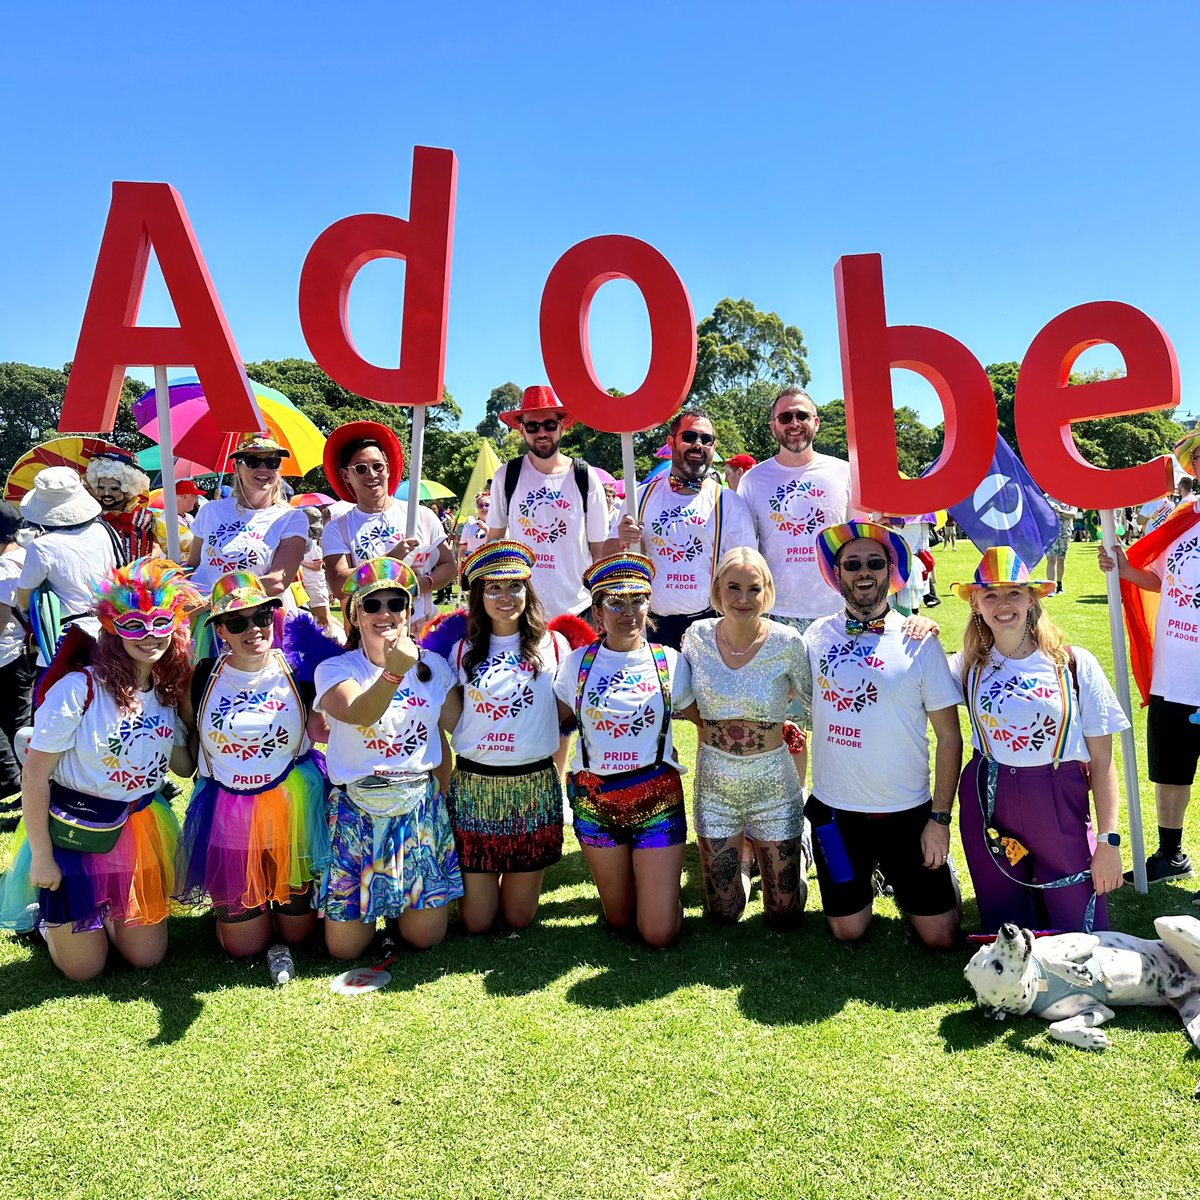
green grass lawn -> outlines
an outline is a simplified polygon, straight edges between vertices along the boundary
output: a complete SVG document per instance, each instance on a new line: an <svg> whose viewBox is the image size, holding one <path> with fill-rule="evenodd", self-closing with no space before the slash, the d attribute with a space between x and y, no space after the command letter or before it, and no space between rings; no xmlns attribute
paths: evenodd
<svg viewBox="0 0 1200 1200"><path fill-rule="evenodd" d="M90 986L65 983L40 950L0 937L0 1111L5 1128L0 1194L10 1197L264 1197L842 1197L1191 1197L1195 1194L1200 1105L1192 1100L1200 1062L1170 1010L1122 1010L1109 1027L1115 1045L1099 1056L1050 1041L1040 1020L993 1023L971 1008L961 973L968 951L934 954L914 946L890 902L880 902L869 939L853 948L834 943L824 926L814 885L807 928L787 935L766 929L757 892L740 927L716 928L702 919L698 861L689 850L684 881L687 918L679 947L655 954L605 930L579 849L569 835L567 857L549 872L540 921L522 935L450 939L434 952L404 955L387 990L353 999L329 992L335 967L317 946L297 954L298 980L275 990L262 963L234 964L217 951L208 915L173 918L169 958L153 973L114 968ZM1047 603L1070 637L1111 664L1103 587L1091 547L1070 547L1066 596ZM1114 925L1146 935L1159 912L1194 913L1191 881L1138 896L1126 888L1113 901ZM938 554L940 588L969 577L979 556L967 546ZM936 612L948 648L958 645L966 607L950 597ZM1143 818L1152 849L1155 826L1152 792L1141 763ZM1200 852L1199 805L1190 812L1185 844ZM689 760L695 737L685 728L678 737Z"/></svg>

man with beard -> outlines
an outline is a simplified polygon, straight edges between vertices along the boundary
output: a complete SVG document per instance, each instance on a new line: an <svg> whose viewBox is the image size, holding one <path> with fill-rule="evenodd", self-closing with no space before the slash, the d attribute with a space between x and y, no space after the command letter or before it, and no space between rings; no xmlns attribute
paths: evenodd
<svg viewBox="0 0 1200 1200"><path fill-rule="evenodd" d="M912 565L910 548L900 535L871 522L852 521L822 529L817 537L818 570L845 610L816 620L804 635L813 677L811 757L813 785L805 811L813 829L815 857L823 905L832 934L840 941L856 941L865 934L872 915L874 871L881 868L920 940L929 947L948 948L956 944L962 906L948 862L952 802L960 771L963 744L957 714L960 694L939 641L906 636L903 617L889 608L889 595L903 588ZM928 724L936 738L934 785L930 791Z"/></svg>
<svg viewBox="0 0 1200 1200"><path fill-rule="evenodd" d="M521 429L528 453L500 468L491 482L488 518L488 540L507 537L528 546L536 556L531 580L546 617L569 613L580 615L590 608L590 597L582 582L583 572L603 555L608 533L608 511L600 478L588 464L560 453L561 432L573 422L548 386L525 388L519 409L499 414L507 426Z"/></svg>
<svg viewBox="0 0 1200 1200"><path fill-rule="evenodd" d="M166 553L166 529L161 515L147 505L150 481L147 475L138 469L132 456L114 451L103 451L92 456L88 463L86 475L87 486L100 504L102 520L117 534L126 562L145 556Z"/></svg>
<svg viewBox="0 0 1200 1200"><path fill-rule="evenodd" d="M779 448L778 453L750 470L742 479L738 491L753 516L760 550L770 566L776 590L776 603L772 616L803 631L815 618L837 611L837 598L824 587L818 567L816 541L820 529L851 516L849 463L815 451L812 446L821 425L814 401L800 388L785 388L772 404L770 426Z"/></svg>
<svg viewBox="0 0 1200 1200"><path fill-rule="evenodd" d="M701 411L689 411L678 413L669 425L670 469L639 488L636 520L631 514L623 517L618 528L622 550L641 542L642 552L656 564L651 596L651 614L656 623L655 641L679 650L684 632L694 621L716 615L710 607L710 588L716 565L724 551L737 547L758 548L753 523L744 501L733 491L723 488L711 470L715 449L715 430L709 417Z"/></svg>

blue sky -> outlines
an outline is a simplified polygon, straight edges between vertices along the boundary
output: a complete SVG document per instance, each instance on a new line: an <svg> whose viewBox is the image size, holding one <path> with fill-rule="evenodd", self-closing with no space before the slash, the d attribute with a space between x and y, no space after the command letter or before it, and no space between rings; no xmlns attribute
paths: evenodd
<svg viewBox="0 0 1200 1200"><path fill-rule="evenodd" d="M97 5L7 6L0 23L0 129L9 166L0 196L0 358L57 366L72 357L114 179L167 180L181 193L244 360L307 356L295 300L302 261L316 234L341 216L374 210L406 216L413 145L449 146L460 160L446 382L473 424L492 386L545 381L537 334L540 292L553 262L574 243L600 233L629 233L658 247L685 280L698 320L724 296L746 297L804 330L818 403L842 395L832 274L840 254L881 252L891 322L934 325L963 341L984 363L1021 357L1036 331L1059 311L1088 300L1122 299L1158 319L1176 346L1183 378L1183 413L1200 410L1193 386L1200 376L1197 102L1194 57L1200 16L1185 4L687 4L613 1L602 4L381 4ZM632 284L602 288L592 316L592 353L605 386L637 387L649 356L645 313ZM397 356L402 265L382 262L362 272L350 304L354 337L368 358L391 364ZM914 403L932 425L941 413L927 384L896 372L897 403ZM140 320L170 323L170 306L160 283L149 286ZM1089 365L1118 366L1114 352L1094 350Z"/></svg>

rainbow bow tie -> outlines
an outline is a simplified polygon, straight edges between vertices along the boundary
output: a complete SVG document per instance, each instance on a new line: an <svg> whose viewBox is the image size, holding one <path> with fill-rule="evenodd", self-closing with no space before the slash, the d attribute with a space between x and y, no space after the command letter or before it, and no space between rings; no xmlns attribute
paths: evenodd
<svg viewBox="0 0 1200 1200"><path fill-rule="evenodd" d="M865 633L883 633L885 626L886 614L870 621L861 621L851 617L846 617L846 634L851 635L859 635Z"/></svg>

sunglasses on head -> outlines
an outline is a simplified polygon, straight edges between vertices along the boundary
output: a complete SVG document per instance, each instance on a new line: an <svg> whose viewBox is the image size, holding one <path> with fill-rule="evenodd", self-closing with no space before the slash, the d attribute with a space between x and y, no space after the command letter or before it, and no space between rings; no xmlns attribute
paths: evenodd
<svg viewBox="0 0 1200 1200"><path fill-rule="evenodd" d="M280 469L282 462L281 456L262 456L251 454L238 455L238 461L252 470L256 470L264 467L271 470L276 470Z"/></svg>
<svg viewBox="0 0 1200 1200"><path fill-rule="evenodd" d="M386 600L377 596L367 596L360 601L363 611L369 614L378 614L386 606L388 613L399 614L408 611L410 605L406 596L393 596Z"/></svg>
<svg viewBox="0 0 1200 1200"><path fill-rule="evenodd" d="M369 473L378 474L383 474L388 472L388 464L383 461L375 461L373 462L362 462L354 464L351 469L359 476L364 476Z"/></svg>
<svg viewBox="0 0 1200 1200"><path fill-rule="evenodd" d="M816 414L803 411L785 411L777 415L775 419L781 424L788 425L794 422L802 423L810 421L815 419Z"/></svg>
<svg viewBox="0 0 1200 1200"><path fill-rule="evenodd" d="M528 421L523 423L523 428L525 432L531 435L537 434L541 430L548 432L553 432L558 430L561 422L559 418L549 418L541 421Z"/></svg>
<svg viewBox="0 0 1200 1200"><path fill-rule="evenodd" d="M711 446L715 444L715 435L697 431L693 429L682 431L678 436L685 444L694 444L698 442L701 446Z"/></svg>
<svg viewBox="0 0 1200 1200"><path fill-rule="evenodd" d="M871 571L876 572L888 569L889 565L885 557L878 556L871 556L865 559L866 568ZM857 558L846 558L841 561L841 569L853 573L863 569L864 560Z"/></svg>
<svg viewBox="0 0 1200 1200"><path fill-rule="evenodd" d="M264 629L272 623L274 608L262 608L249 613L240 613L220 618L221 624L231 634L238 635L247 631L252 624L259 629Z"/></svg>

